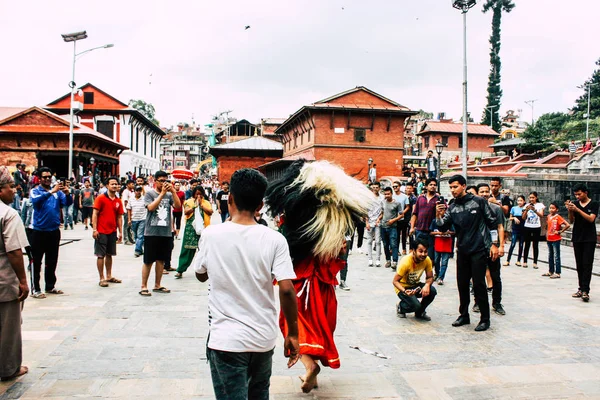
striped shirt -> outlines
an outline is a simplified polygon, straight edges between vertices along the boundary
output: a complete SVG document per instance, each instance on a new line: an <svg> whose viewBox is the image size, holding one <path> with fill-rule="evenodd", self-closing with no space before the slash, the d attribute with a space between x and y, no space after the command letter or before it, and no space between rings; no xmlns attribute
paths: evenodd
<svg viewBox="0 0 600 400"><path fill-rule="evenodd" d="M129 199L126 209L132 211L131 221L138 221L145 220L147 215L147 211L144 200L144 196L136 200L135 196Z"/></svg>

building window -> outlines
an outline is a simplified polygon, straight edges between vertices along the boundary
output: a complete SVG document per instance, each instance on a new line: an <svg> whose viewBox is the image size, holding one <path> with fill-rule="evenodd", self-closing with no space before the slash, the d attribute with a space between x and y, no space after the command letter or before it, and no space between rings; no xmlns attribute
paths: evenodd
<svg viewBox="0 0 600 400"><path fill-rule="evenodd" d="M114 136L114 122L112 121L97 121L96 126L96 131L112 139Z"/></svg>
<svg viewBox="0 0 600 400"><path fill-rule="evenodd" d="M366 130L361 128L355 128L354 131L354 140L358 142L362 143L366 141Z"/></svg>
<svg viewBox="0 0 600 400"><path fill-rule="evenodd" d="M133 127L131 127L130 134L130 146L129 144L130 149L133 149L134 138L133 131Z"/></svg>
<svg viewBox="0 0 600 400"><path fill-rule="evenodd" d="M444 146L448 146L448 141L449 137L446 135L441 137L441 142Z"/></svg>
<svg viewBox="0 0 600 400"><path fill-rule="evenodd" d="M84 104L94 104L94 93L92 92L84 92Z"/></svg>
<svg viewBox="0 0 600 400"><path fill-rule="evenodd" d="M463 147L463 141L462 136L459 136L459 142L458 147L461 148Z"/></svg>
<svg viewBox="0 0 600 400"><path fill-rule="evenodd" d="M136 141L135 150L137 152L139 152L139 128L136 128L136 138L135 143Z"/></svg>
<svg viewBox="0 0 600 400"><path fill-rule="evenodd" d="M428 149L430 145L430 138L431 137L427 136L425 137L424 138L424 147Z"/></svg>
<svg viewBox="0 0 600 400"><path fill-rule="evenodd" d="M514 135L511 133L506 133L504 139L510 139L514 138Z"/></svg>

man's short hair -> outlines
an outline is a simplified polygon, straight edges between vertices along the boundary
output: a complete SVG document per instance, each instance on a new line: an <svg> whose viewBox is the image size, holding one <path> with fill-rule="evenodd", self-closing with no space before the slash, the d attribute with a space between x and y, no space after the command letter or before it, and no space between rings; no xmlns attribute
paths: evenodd
<svg viewBox="0 0 600 400"><path fill-rule="evenodd" d="M573 189L573 191L574 193L579 191L587 193L589 193L588 187L584 184L576 184Z"/></svg>
<svg viewBox="0 0 600 400"><path fill-rule="evenodd" d="M411 186L409 187L414 187L414 184L412 182L408 182L405 184L406 187Z"/></svg>
<svg viewBox="0 0 600 400"><path fill-rule="evenodd" d="M220 186L227 185L229 186L229 182L227 181L225 181L220 184L222 185Z"/></svg>
<svg viewBox="0 0 600 400"><path fill-rule="evenodd" d="M126 183L128 186L131 182L132 183L134 184L135 182L133 180L129 179L129 181L128 179Z"/></svg>
<svg viewBox="0 0 600 400"><path fill-rule="evenodd" d="M425 186L427 186L432 182L436 183L437 186L437 180L434 178L428 178L425 183Z"/></svg>
<svg viewBox="0 0 600 400"><path fill-rule="evenodd" d="M189 185L195 184L193 183L198 183L198 180L196 179L191 179L189 183L191 184Z"/></svg>
<svg viewBox="0 0 600 400"><path fill-rule="evenodd" d="M476 187L476 191L479 192L479 189L483 187L487 187L488 189L490 188L489 184L485 183L479 183Z"/></svg>
<svg viewBox="0 0 600 400"><path fill-rule="evenodd" d="M267 179L261 173L254 169L246 168L235 171L231 178L230 192L236 207L240 211L245 211L254 212L260 205L263 200L267 186Z"/></svg>
<svg viewBox="0 0 600 400"><path fill-rule="evenodd" d="M492 177L490 180L490 182L499 182L502 186L502 179L499 177Z"/></svg>
<svg viewBox="0 0 600 400"><path fill-rule="evenodd" d="M46 167L42 167L37 170L37 175L40 179L43 173L50 173L51 176L52 174L52 170L50 168Z"/></svg>
<svg viewBox="0 0 600 400"><path fill-rule="evenodd" d="M466 187L466 191L473 190L475 190L475 192L478 192L478 187L474 185L470 185Z"/></svg>
<svg viewBox="0 0 600 400"><path fill-rule="evenodd" d="M119 178L116 176L110 176L107 178L106 179L104 183L106 187L112 179L113 180L117 181L118 184L119 182Z"/></svg>
<svg viewBox="0 0 600 400"><path fill-rule="evenodd" d="M558 209L560 209L559 203L557 201L553 201L549 204L552 205Z"/></svg>
<svg viewBox="0 0 600 400"><path fill-rule="evenodd" d="M456 174L449 178L449 179L448 183L450 184L456 182L460 184L461 185L466 185L466 181L465 177L459 174Z"/></svg>
<svg viewBox="0 0 600 400"><path fill-rule="evenodd" d="M428 249L429 249L429 241L421 238L420 238L416 240L414 244L414 249L416 250L420 244L421 245L425 248Z"/></svg>
<svg viewBox="0 0 600 400"><path fill-rule="evenodd" d="M393 192L391 187L387 186L389 187L386 187L382 190L385 192Z"/></svg>
<svg viewBox="0 0 600 400"><path fill-rule="evenodd" d="M401 186L401 182L399 181L394 181L393 184L398 184L396 185Z"/></svg>
<svg viewBox="0 0 600 400"><path fill-rule="evenodd" d="M163 177L168 178L168 174L164 171L160 170L158 171L156 171L154 175L154 179L157 179Z"/></svg>
<svg viewBox="0 0 600 400"><path fill-rule="evenodd" d="M371 183L370 186L380 186L380 182L379 181L375 181Z"/></svg>
<svg viewBox="0 0 600 400"><path fill-rule="evenodd" d="M428 154L431 153L433 154L433 151L432 150L428 150L427 154L428 152Z"/></svg>

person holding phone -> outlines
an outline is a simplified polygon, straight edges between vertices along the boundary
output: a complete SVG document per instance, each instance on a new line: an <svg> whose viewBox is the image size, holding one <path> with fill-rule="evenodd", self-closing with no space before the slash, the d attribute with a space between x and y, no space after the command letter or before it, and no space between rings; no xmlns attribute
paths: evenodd
<svg viewBox="0 0 600 400"><path fill-rule="evenodd" d="M541 220L544 216L545 205L538 201L538 193L534 191L529 194L529 202L523 209L523 216L524 222L523 229L524 245L523 262L522 267L527 269L527 262L530 248L533 247L533 268L538 269L537 263L539 252L539 243L541 231Z"/></svg>

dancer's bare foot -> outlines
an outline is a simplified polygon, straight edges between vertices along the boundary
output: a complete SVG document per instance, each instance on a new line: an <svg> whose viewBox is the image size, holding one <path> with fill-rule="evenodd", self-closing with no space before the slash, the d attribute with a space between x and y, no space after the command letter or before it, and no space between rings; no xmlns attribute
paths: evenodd
<svg viewBox="0 0 600 400"><path fill-rule="evenodd" d="M299 376L299 379L304 383L306 379L306 375L302 376ZM317 389L318 389L318 386L317 379L315 376L315 383L314 388Z"/></svg>
<svg viewBox="0 0 600 400"><path fill-rule="evenodd" d="M21 366L19 370L12 375L7 377L3 377L2 376L1 381L7 381L15 379L19 377L28 373L28 367L24 366Z"/></svg>
<svg viewBox="0 0 600 400"><path fill-rule="evenodd" d="M304 377L304 379L300 378L303 382L301 388L304 393L308 393L314 388L318 388L317 376L320 372L320 368L316 362L307 368L307 373Z"/></svg>

